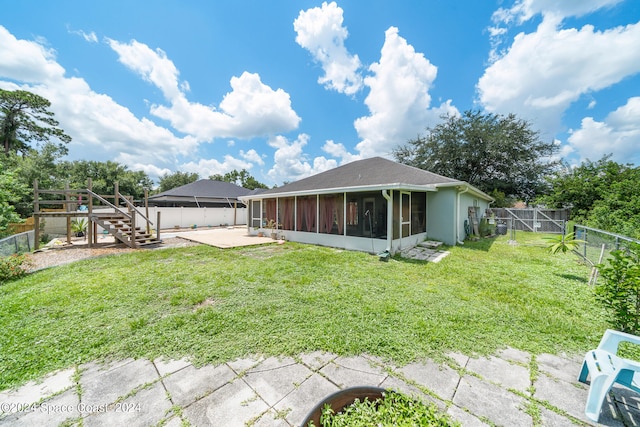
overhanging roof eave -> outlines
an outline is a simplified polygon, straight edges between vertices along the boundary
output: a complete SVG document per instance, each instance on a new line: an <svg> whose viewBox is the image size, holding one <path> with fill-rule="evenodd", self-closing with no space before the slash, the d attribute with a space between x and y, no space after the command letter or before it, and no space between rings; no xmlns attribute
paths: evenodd
<svg viewBox="0 0 640 427"><path fill-rule="evenodd" d="M348 187L340 187L321 189L292 191L271 193L263 194L265 193L244 196L240 196L239 200L243 201L248 200L259 200L264 199L284 197L305 196L321 194L343 193L344 192L350 193L355 192L373 191L392 190L398 190L425 191L434 192L438 189L432 184L426 185L422 185L399 183L394 183L390 184L381 184L360 186Z"/></svg>
<svg viewBox="0 0 640 427"><path fill-rule="evenodd" d="M467 187L470 192L487 200L494 201L496 200L484 192L471 185L466 182L462 181L457 181L459 182L455 182L436 184L435 186L438 188L461 187Z"/></svg>

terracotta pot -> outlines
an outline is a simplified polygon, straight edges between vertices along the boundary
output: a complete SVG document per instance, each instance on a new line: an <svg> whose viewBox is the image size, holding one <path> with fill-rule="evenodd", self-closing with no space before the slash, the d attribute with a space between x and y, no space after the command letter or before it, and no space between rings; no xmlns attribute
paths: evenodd
<svg viewBox="0 0 640 427"><path fill-rule="evenodd" d="M344 389L334 393L326 397L321 401L309 412L307 416L301 424L301 427L306 427L312 420L316 427L320 427L320 418L324 405L328 403L336 414L341 411L346 407L352 404L358 398L361 402L366 398L371 401L381 398L386 390L382 388L370 386L361 386Z"/></svg>

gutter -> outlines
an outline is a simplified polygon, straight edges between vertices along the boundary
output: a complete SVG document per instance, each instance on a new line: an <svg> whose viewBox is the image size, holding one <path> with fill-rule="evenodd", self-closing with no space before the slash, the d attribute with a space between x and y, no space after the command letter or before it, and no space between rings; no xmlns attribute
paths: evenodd
<svg viewBox="0 0 640 427"><path fill-rule="evenodd" d="M456 181L458 182L435 184L435 188L439 188L456 187L465 186L467 190L464 192L468 191L471 193L487 200L495 201L495 199L482 191L472 186L466 182L462 181Z"/></svg>
<svg viewBox="0 0 640 427"><path fill-rule="evenodd" d="M461 194L463 194L469 191L469 187L467 184L462 191L458 191L457 195L456 212L456 218L455 222L456 226L456 237L457 243L462 245L464 244L463 240L460 239L460 235L459 231L460 227L459 215L460 209L460 199Z"/></svg>

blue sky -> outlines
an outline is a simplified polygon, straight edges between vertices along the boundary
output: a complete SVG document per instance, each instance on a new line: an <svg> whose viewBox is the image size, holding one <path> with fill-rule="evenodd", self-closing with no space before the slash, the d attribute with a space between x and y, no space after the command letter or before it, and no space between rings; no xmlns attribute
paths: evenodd
<svg viewBox="0 0 640 427"><path fill-rule="evenodd" d="M332 2L278 0L212 1L126 1L92 2L64 0L53 2L0 0L0 88L30 90L49 99L61 127L73 138L68 158L119 162L134 170L144 170L153 178L175 171L196 172L203 178L246 168L256 179L271 186L303 178L353 160L377 155L391 157L391 150L440 122L440 116L475 109L502 114L514 113L530 122L545 141L556 141L561 157L571 164L611 153L615 161L640 165L640 3L636 0L484 0L344 1Z"/></svg>

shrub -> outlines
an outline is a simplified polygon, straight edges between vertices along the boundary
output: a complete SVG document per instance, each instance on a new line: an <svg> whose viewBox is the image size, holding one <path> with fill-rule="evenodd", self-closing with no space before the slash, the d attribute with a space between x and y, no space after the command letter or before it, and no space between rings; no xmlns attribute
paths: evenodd
<svg viewBox="0 0 640 427"><path fill-rule="evenodd" d="M607 265L602 264L598 266L601 276L604 280L596 287L596 298L604 304L607 309L611 311L612 318L611 323L617 329L624 332L635 334L639 331L640 321L640 245L632 244L626 251L618 250L611 253L612 257L607 260Z"/></svg>
<svg viewBox="0 0 640 427"><path fill-rule="evenodd" d="M26 255L22 254L16 254L9 256L0 258L0 284L25 276L27 273L27 268L29 264L29 261Z"/></svg>
<svg viewBox="0 0 640 427"><path fill-rule="evenodd" d="M569 251L574 251L578 249L581 243L585 243L584 241L575 238L575 233L572 232L565 235L561 235L550 237L545 238L549 243L548 247L549 252L553 254L557 254L561 252L565 253Z"/></svg>
<svg viewBox="0 0 640 427"><path fill-rule="evenodd" d="M344 427L395 426L453 427L461 425L439 410L434 404L428 404L397 392L388 392L384 399L370 401L366 399L362 401L358 399L340 412L336 414L329 405L324 406L320 420L321 427Z"/></svg>

